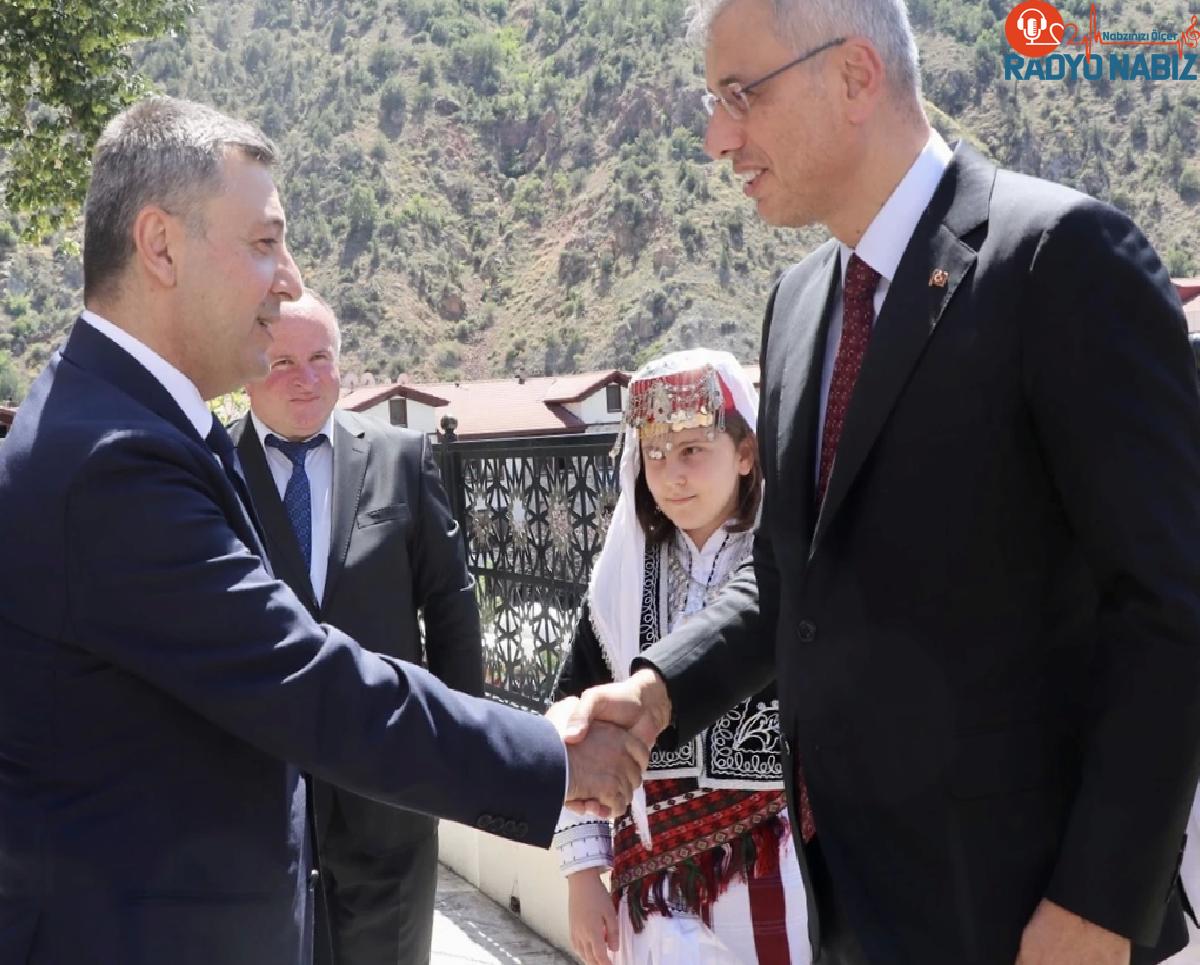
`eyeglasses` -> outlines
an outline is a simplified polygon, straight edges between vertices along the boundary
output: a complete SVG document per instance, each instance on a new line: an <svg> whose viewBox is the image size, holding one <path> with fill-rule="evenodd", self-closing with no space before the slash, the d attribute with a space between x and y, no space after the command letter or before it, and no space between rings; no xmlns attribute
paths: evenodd
<svg viewBox="0 0 1200 965"><path fill-rule="evenodd" d="M845 43L847 38L836 38L812 49L778 68L748 84L742 85L735 82L723 85L716 92L706 91L702 96L702 104L708 116L712 116L719 102L733 120L743 120L749 112L750 106L747 93L785 71L806 61L827 50Z"/></svg>

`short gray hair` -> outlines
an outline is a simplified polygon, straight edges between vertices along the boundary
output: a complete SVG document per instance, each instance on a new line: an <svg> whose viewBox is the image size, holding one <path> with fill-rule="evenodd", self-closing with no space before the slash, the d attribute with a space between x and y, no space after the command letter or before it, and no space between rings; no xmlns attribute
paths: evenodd
<svg viewBox="0 0 1200 965"><path fill-rule="evenodd" d="M865 37L876 47L884 64L888 84L894 93L901 96L910 95L919 101L921 88L918 51L904 0L766 0L771 6L776 24L784 35L791 40L799 55L801 45L824 43L835 38L855 35ZM713 22L732 0L693 0L687 12L689 41L707 45Z"/></svg>
<svg viewBox="0 0 1200 965"><path fill-rule="evenodd" d="M91 178L85 208L83 267L85 297L109 291L124 270L134 250L132 228L138 213L147 205L156 204L175 214L191 216L197 202L220 191L224 159L231 148L239 151L249 159L269 167L276 162L279 153L271 140L253 125L229 117L205 105L169 97L149 97L128 108L109 123L97 142L93 157Z"/></svg>

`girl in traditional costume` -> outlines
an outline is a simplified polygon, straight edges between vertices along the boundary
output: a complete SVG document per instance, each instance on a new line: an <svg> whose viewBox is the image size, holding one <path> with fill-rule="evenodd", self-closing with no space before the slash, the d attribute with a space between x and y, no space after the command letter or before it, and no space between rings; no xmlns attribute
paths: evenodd
<svg viewBox="0 0 1200 965"><path fill-rule="evenodd" d="M628 811L611 823L564 812L554 842L569 884L572 942L586 965L615 961L624 965L727 965L758 962L779 965L810 962L806 897L785 810L777 700L773 688L748 699L677 751L653 750L645 782ZM581 693L590 686L626 678L633 657L704 608L750 555L762 486L755 435L758 395L740 365L726 352L696 350L672 353L643 367L633 376L619 440L621 493L591 576L583 613L559 678L557 698ZM611 868L611 897L600 876Z"/></svg>

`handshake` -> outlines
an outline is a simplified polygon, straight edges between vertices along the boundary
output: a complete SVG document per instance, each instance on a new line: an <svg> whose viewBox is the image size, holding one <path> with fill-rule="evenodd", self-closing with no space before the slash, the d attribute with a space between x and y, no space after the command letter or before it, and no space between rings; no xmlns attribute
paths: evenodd
<svg viewBox="0 0 1200 965"><path fill-rule="evenodd" d="M589 689L580 697L569 697L551 706L545 715L556 727L567 749L569 777L566 805L573 810L602 817L615 817L624 811L641 781L654 741L671 720L671 706L664 682L652 669L640 669L626 680Z"/></svg>

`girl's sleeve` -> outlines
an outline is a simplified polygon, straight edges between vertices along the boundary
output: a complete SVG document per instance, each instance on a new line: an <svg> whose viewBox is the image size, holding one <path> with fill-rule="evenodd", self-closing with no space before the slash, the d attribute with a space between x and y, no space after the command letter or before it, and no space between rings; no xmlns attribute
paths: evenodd
<svg viewBox="0 0 1200 965"><path fill-rule="evenodd" d="M580 871L593 868L610 869L613 862L613 850L611 826L607 820L583 816L564 808L556 828L552 845L558 857L561 870L564 876Z"/></svg>
<svg viewBox="0 0 1200 965"><path fill-rule="evenodd" d="M563 876L592 868L611 869L613 857L612 833L609 821L578 814L564 807L556 828L552 845L558 857ZM589 687L612 682L612 674L603 657L600 645L592 626L588 606L585 601L570 645L563 659L554 693L554 700L580 695Z"/></svg>
<svg viewBox="0 0 1200 965"><path fill-rule="evenodd" d="M611 683L613 679L611 671L604 659L601 647L593 629L588 605L585 601L571 642L563 658L553 693L554 700L580 695L590 687L602 684Z"/></svg>

